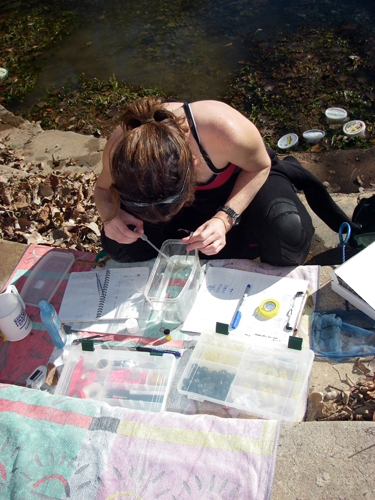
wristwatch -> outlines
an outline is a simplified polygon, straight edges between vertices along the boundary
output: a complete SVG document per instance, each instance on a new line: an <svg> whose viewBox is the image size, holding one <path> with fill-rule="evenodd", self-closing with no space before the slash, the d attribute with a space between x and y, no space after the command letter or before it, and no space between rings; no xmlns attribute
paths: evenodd
<svg viewBox="0 0 375 500"><path fill-rule="evenodd" d="M234 211L234 210L227 206L222 206L218 208L217 212L222 211L228 214L233 220L233 226L237 226L240 222L241 218L241 216Z"/></svg>

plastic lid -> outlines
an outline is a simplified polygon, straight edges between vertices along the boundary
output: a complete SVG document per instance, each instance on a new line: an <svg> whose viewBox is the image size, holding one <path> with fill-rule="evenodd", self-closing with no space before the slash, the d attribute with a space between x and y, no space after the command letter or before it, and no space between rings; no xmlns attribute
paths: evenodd
<svg viewBox="0 0 375 500"><path fill-rule="evenodd" d="M331 120L333 121L337 121L339 122L344 120L347 116L347 112L345 109L336 107L331 107L333 108L328 108L325 112L326 117Z"/></svg>
<svg viewBox="0 0 375 500"><path fill-rule="evenodd" d="M364 122L359 120L352 120L354 121L347 122L343 127L343 131L346 135L351 136L359 135L364 133L366 126Z"/></svg>
<svg viewBox="0 0 375 500"><path fill-rule="evenodd" d="M323 139L325 135L325 131L318 129L311 129L304 132L303 133L303 137L307 142L312 143L316 143Z"/></svg>
<svg viewBox="0 0 375 500"><path fill-rule="evenodd" d="M21 295L26 305L37 307L41 300L46 300L48 303L52 299L58 288L75 261L73 253L67 252L61 252L52 250L44 255L28 277L21 291Z"/></svg>
<svg viewBox="0 0 375 500"><path fill-rule="evenodd" d="M277 146L281 149L287 149L296 146L298 143L298 137L295 133L291 133L285 135L279 139Z"/></svg>

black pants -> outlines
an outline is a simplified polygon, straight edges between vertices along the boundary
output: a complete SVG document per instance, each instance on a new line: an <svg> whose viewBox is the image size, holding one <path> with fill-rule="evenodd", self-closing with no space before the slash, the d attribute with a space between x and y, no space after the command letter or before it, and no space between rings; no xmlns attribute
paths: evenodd
<svg viewBox="0 0 375 500"><path fill-rule="evenodd" d="M249 206L243 213L240 224L229 231L226 236L227 244L219 253L213 256L200 255L201 259L243 258L253 259L260 256L262 262L280 266L291 266L303 264L308 255L314 230L310 216L296 194L296 189L304 191L309 203L319 216L337 233L341 222L350 220L332 200L323 184L314 176L303 168L295 158L289 157L281 161L271 149L267 148L272 164L270 175ZM154 224L144 222L144 231L150 241L159 248L166 239L180 239L196 229L215 214L219 206L225 203L238 176L234 174L225 185L214 189L197 191L195 202L191 207L183 208L170 223ZM149 245L140 239L130 245L123 245L106 237L103 231L102 236L103 248L112 259L121 262L135 261L139 262L156 258L157 252Z"/></svg>

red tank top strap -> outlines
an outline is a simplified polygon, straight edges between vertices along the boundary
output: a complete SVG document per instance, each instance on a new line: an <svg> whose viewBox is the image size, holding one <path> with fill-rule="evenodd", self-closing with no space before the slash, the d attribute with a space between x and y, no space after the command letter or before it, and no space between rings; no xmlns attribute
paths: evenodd
<svg viewBox="0 0 375 500"><path fill-rule="evenodd" d="M237 168L237 166L233 164L231 164L228 168L218 175L215 178L211 183L204 185L199 186L195 186L195 190L208 190L220 187L226 183L232 175Z"/></svg>

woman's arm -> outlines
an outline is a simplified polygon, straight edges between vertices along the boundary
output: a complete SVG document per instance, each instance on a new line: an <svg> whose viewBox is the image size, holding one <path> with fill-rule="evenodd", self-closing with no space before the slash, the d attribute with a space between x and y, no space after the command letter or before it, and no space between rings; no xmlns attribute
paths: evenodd
<svg viewBox="0 0 375 500"><path fill-rule="evenodd" d="M108 220L111 216L115 208L110 191L110 187L113 181L110 169L110 154L112 149L119 140L123 134L123 130L120 125L114 132L108 140L103 153L103 157L102 161L103 165L102 171L96 182L94 193L94 197L96 206L103 223L104 231L107 237L123 244L130 244L135 242L141 236L128 228L129 224L136 226L143 233L143 222L125 211L118 209L114 217L109 222Z"/></svg>
<svg viewBox="0 0 375 500"><path fill-rule="evenodd" d="M194 112L201 139L211 159L216 166L224 165L230 162L238 166L242 169L230 195L224 204L240 215L249 205L268 177L271 165L271 161L259 132L253 123L234 109L222 103L211 101L205 101L202 107L207 109L200 110L197 118L195 110ZM234 220L224 212L220 211L211 219L197 229L194 233L187 248L189 251L197 248L206 255L213 255L217 253L224 247L226 242L225 235L231 228ZM183 241L187 242L189 238L184 238ZM199 116L202 116L202 121L199 121Z"/></svg>

